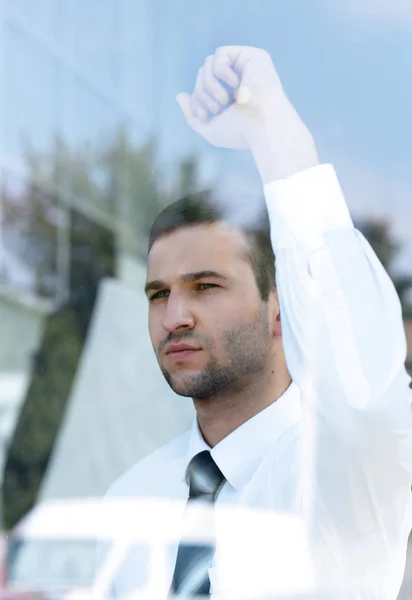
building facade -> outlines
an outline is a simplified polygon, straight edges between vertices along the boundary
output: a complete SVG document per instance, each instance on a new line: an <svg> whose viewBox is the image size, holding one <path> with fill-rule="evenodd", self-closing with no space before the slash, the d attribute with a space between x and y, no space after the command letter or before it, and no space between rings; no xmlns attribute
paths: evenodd
<svg viewBox="0 0 412 600"><path fill-rule="evenodd" d="M330 23L322 13L313 16L302 4L302 19L297 24L291 7L276 8L271 0L240 3L196 3L185 0L5 0L0 3L0 345L0 467L8 505L22 492L12 486L10 473L19 458L27 472L38 466L25 462L20 450L29 433L24 427L42 427L42 420L30 421L28 414L44 412L48 426L41 439L39 464L47 460L48 468L38 473L33 492L18 511L7 517L11 523L31 502L56 497L101 495L110 483L131 464L184 429L194 415L191 406L171 394L159 376L154 360L146 358L151 350L146 329L146 311L142 291L144 276L143 260L148 227L158 209L189 190L207 187L262 193L250 156L211 149L188 130L175 101L176 92L191 91L199 66L219 45L236 43L266 47L276 59L285 84L320 144L329 148L328 159L345 166L340 154L342 141L355 127L356 117L338 125L332 109L326 111L306 74L312 66L300 56L309 52L312 39L303 24L314 17L313 26L337 58L343 52L338 39L328 39ZM311 61L319 61L318 78L332 81L336 69L313 45ZM409 346L408 367L412 376L412 326L406 323ZM412 597L412 585L406 577L402 599ZM297 51L291 40L297 35L306 51ZM350 208L366 210L349 195ZM67 353L54 360L66 338ZM53 397L53 403L45 407L44 398ZM333 103L333 93L322 90Z"/></svg>

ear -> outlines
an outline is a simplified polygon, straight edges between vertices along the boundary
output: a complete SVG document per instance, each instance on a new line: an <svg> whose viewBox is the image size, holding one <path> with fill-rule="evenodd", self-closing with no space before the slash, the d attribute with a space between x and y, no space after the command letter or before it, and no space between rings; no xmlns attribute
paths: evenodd
<svg viewBox="0 0 412 600"><path fill-rule="evenodd" d="M275 336L277 337L281 337L282 335L282 327L281 323L280 312L279 312L276 318L275 324L274 325L274 329L273 331Z"/></svg>
<svg viewBox="0 0 412 600"><path fill-rule="evenodd" d="M281 337L282 332L279 297L276 288L271 294L271 300L272 332L275 337Z"/></svg>

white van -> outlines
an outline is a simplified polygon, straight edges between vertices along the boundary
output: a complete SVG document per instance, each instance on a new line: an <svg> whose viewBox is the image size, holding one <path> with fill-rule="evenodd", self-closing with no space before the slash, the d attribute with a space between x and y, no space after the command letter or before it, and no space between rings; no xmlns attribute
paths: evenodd
<svg viewBox="0 0 412 600"><path fill-rule="evenodd" d="M99 510L102 505L101 500L66 500L41 503L33 508L17 525L12 532L8 543L6 559L6 581L7 589L15 591L20 590L40 591L46 594L61 597L73 592L91 590L95 577L95 565L96 547L100 529Z"/></svg>
<svg viewBox="0 0 412 600"><path fill-rule="evenodd" d="M179 530L174 526L172 534L170 524L178 524L182 514L182 504L156 499L134 500L112 500L103 502L99 499L69 499L44 502L34 507L15 527L9 539L6 560L6 577L7 589L11 591L37 591L48 598L110 598L114 580L130 550L139 550L140 563L145 563L145 575L135 597L159 600L163 593L166 579L166 557L168 549L178 542ZM101 562L96 560L98 547L105 548ZM202 538L210 538L210 533L206 532Z"/></svg>
<svg viewBox="0 0 412 600"><path fill-rule="evenodd" d="M89 499L50 501L37 505L14 529L8 545L7 558L7 575L8 589L14 591L35 591L50 599L108 599L112 597L113 583L119 574L122 588L116 590L121 597L142 600L161 600L167 597L173 555L182 536L182 519L186 506L182 502L148 498L139 500L113 500ZM251 594L289 592L300 593L309 591L313 585L313 574L304 526L296 516L261 510L229 506L215 507L214 517L220 538L220 569L212 568L208 571L214 588L222 591L218 598L226 598L226 590L233 590L233 583L239 582L243 594L249 585ZM198 525L196 532L186 536L186 540L195 543L210 541L214 535L210 523L210 508L195 509L195 520ZM99 543L104 550L96 562L96 550ZM239 579L239 569L247 579ZM244 548L253 551L245 555Z"/></svg>

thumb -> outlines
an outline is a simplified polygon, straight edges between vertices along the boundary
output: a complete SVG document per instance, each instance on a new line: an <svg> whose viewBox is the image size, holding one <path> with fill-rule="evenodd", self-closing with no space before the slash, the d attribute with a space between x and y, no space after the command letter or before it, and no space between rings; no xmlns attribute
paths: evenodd
<svg viewBox="0 0 412 600"><path fill-rule="evenodd" d="M190 103L191 99L190 95L186 93L179 93L176 97L176 99L181 109L186 120L191 124L194 118L193 112L192 112Z"/></svg>
<svg viewBox="0 0 412 600"><path fill-rule="evenodd" d="M238 104L247 106L252 104L252 94L249 88L241 84L238 90L235 95L236 99L236 101Z"/></svg>

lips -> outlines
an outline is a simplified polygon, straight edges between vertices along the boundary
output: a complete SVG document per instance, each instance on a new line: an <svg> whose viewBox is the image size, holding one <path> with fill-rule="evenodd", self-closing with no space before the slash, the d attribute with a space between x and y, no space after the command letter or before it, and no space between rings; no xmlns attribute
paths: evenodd
<svg viewBox="0 0 412 600"><path fill-rule="evenodd" d="M166 347L166 354L179 352L186 351L190 350L191 351L199 350L199 348L188 344L183 343L179 343L177 344L173 344Z"/></svg>
<svg viewBox="0 0 412 600"><path fill-rule="evenodd" d="M167 346L165 352L168 359L173 360L182 360L188 358L196 353L202 349L188 344L182 343L178 343L180 344L175 344Z"/></svg>

